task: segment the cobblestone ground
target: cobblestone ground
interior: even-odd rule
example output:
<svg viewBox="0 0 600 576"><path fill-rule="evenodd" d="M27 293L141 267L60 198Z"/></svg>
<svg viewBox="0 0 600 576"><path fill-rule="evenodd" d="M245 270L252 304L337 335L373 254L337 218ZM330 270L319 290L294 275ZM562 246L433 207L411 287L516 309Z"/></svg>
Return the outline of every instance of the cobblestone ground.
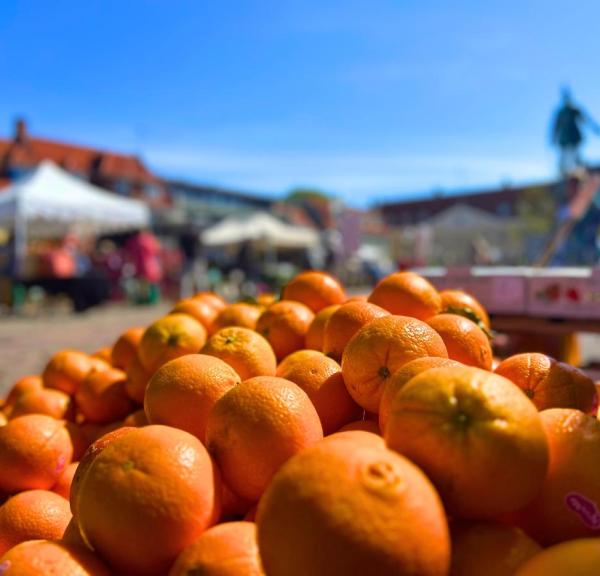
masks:
<svg viewBox="0 0 600 576"><path fill-rule="evenodd" d="M40 373L51 354L62 348L75 348L88 352L92 352L101 347L111 345L122 332L129 327L146 325L168 311L168 304L138 307L113 305L93 309L81 314L62 312L33 318L23 317L10 317L0 318L0 396L3 396L15 380L24 375Z"/></svg>

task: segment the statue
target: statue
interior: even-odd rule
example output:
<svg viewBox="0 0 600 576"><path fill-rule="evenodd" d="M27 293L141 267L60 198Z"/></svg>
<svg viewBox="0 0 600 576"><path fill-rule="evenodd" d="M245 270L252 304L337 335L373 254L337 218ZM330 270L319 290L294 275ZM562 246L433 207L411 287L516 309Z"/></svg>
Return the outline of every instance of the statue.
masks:
<svg viewBox="0 0 600 576"><path fill-rule="evenodd" d="M569 88L563 88L562 93L562 104L555 116L552 131L552 141L554 145L558 146L560 155L559 164L561 173L564 174L578 167L582 166L582 162L579 150L583 137L582 129L586 125L596 133L600 133L600 126L584 111L573 103Z"/></svg>

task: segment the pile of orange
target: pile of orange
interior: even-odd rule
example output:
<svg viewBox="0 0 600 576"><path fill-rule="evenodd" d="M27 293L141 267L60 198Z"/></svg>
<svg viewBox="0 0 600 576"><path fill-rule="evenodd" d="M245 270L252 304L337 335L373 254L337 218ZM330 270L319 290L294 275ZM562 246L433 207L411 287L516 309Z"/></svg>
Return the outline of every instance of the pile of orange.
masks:
<svg viewBox="0 0 600 576"><path fill-rule="evenodd" d="M160 576L211 575L323 576L418 575L426 576L600 574L600 425L595 384L583 371L533 351L493 362L490 319L481 303L460 290L438 292L425 278L410 272L391 273L366 296L350 298L338 280L320 271L301 272L284 287L280 299L265 294L255 303L229 303L207 291L176 303L171 312L146 327L133 327L94 354L64 349L51 356L41 374L22 377L0 403L0 572L1 576L88 575Z"/></svg>

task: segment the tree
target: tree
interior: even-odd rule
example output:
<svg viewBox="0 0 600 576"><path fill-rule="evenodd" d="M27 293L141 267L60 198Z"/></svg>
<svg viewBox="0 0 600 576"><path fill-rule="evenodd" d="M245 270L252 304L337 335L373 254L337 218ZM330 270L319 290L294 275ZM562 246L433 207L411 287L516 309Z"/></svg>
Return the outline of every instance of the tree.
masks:
<svg viewBox="0 0 600 576"><path fill-rule="evenodd" d="M291 190L288 194L286 199L289 201L325 201L329 202L333 199L331 195L323 191L315 189L299 187Z"/></svg>

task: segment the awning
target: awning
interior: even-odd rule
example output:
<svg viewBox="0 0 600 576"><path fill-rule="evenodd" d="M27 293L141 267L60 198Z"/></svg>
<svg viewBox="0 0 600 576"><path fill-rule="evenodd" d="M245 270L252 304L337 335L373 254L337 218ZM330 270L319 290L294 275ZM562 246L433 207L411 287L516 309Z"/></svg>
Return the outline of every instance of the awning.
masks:
<svg viewBox="0 0 600 576"><path fill-rule="evenodd" d="M207 246L229 246L251 241L262 242L274 248L311 248L319 245L320 241L319 233L312 228L292 225L286 223L266 212L256 212L246 216L233 216L225 218L220 222L204 231L202 235L202 242Z"/></svg>
<svg viewBox="0 0 600 576"><path fill-rule="evenodd" d="M0 192L0 223L5 225L12 224L17 220L25 223L29 235L47 237L61 236L71 231L92 234L117 232L144 228L150 224L151 216L149 207L141 201L117 196L70 174L49 161L44 161L31 172Z"/></svg>

